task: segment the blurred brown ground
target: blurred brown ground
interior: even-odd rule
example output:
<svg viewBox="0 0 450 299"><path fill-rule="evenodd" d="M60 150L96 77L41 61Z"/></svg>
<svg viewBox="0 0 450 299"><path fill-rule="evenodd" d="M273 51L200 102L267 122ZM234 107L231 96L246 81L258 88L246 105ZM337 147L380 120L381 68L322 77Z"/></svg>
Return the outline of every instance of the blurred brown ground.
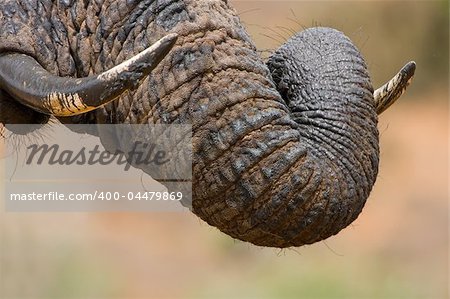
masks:
<svg viewBox="0 0 450 299"><path fill-rule="evenodd" d="M345 32L361 50L369 66L375 87L380 86L410 59L416 60L418 67L413 85L400 101L380 117L381 161L378 180L362 214L352 225L334 237L314 245L290 250L263 249L235 241L203 223L190 213L16 214L1 214L1 293L6 298L446 298L448 289L448 97L448 1L303 2L295 1L231 1L241 16L259 49L274 49L287 38L289 31L318 24L337 28Z"/></svg>

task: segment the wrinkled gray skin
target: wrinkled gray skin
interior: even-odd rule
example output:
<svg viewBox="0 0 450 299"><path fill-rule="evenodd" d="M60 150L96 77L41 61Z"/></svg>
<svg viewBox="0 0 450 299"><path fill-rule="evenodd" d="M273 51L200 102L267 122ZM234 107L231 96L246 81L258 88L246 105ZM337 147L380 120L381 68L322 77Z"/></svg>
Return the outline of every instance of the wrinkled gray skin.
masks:
<svg viewBox="0 0 450 299"><path fill-rule="evenodd" d="M136 123L193 124L193 212L207 222L233 237L263 246L286 247L313 243L335 234L355 220L363 207L377 176L379 151L378 146L377 116L373 105L373 90L365 64L358 51L342 33L331 29L320 28L310 29L298 34L275 53L266 64L262 61L236 13L225 0L131 0L125 1L109 0L3 0L0 4L0 52L21 52L32 56L48 71L60 76L83 77L105 71L145 49L168 33L175 32L180 36L174 48L137 90L126 94L116 101L85 115L61 119L64 123ZM2 92L0 96L0 112L3 123L45 123L49 118L19 104Z"/></svg>

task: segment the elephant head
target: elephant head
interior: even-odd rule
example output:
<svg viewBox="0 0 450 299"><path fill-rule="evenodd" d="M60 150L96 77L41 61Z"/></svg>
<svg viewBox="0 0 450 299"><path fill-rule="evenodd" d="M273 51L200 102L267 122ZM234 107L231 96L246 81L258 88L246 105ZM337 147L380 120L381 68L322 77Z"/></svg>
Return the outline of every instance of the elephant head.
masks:
<svg viewBox="0 0 450 299"><path fill-rule="evenodd" d="M410 62L385 86L374 92L365 62L358 50L342 32L328 28L310 28L293 36L264 63L234 10L223 0L136 0L128 1L106 0L58 0L52 1L20 0L5 0L0 3L0 121L4 123L45 123L52 114L65 123L192 124L193 212L208 223L235 238L263 246L284 247L310 244L334 235L354 221L361 211L376 179L379 160L377 116L399 97L414 74L415 64Z"/></svg>

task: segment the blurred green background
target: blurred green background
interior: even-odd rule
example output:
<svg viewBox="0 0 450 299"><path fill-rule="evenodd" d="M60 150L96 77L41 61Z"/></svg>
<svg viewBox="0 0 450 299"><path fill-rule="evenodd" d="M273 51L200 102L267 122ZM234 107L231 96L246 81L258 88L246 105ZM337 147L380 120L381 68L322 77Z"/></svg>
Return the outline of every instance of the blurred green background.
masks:
<svg viewBox="0 0 450 299"><path fill-rule="evenodd" d="M448 135L449 1L317 1L231 1L264 57L288 38L291 32L318 25L334 27L346 33L361 50L368 64L375 88L382 85L409 60L417 61L417 74L410 89L396 105L380 117L381 149L381 162L378 180L362 214L352 225L334 237L310 246L286 250L260 248L233 240L207 225L190 213L132 213L60 214L54 213L0 214L1 256L0 298L296 298L446 298L448 290Z"/></svg>

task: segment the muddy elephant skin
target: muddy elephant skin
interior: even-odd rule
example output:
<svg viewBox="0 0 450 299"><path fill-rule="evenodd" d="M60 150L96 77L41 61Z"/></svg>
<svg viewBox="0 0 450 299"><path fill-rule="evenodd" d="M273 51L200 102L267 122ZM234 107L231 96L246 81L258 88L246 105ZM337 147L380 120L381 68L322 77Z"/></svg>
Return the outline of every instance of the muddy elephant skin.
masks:
<svg viewBox="0 0 450 299"><path fill-rule="evenodd" d="M334 235L354 221L360 213L376 179L379 160L377 117L373 96L374 92L365 62L358 50L343 33L330 28L311 28L295 35L271 56L266 64L261 58L235 11L226 0L39 0L3 0L0 4L0 54L21 53L32 57L49 73L62 77L83 78L107 71L144 50L169 33L178 34L175 45L153 71L133 90L123 93L115 100L93 111L74 116L58 118L65 123L191 124L193 129L193 212L206 222L235 238L263 246L288 247L314 243ZM3 90L0 94L1 122L6 123L46 123L48 117L15 100ZM15 121L13 115L21 115Z"/></svg>

